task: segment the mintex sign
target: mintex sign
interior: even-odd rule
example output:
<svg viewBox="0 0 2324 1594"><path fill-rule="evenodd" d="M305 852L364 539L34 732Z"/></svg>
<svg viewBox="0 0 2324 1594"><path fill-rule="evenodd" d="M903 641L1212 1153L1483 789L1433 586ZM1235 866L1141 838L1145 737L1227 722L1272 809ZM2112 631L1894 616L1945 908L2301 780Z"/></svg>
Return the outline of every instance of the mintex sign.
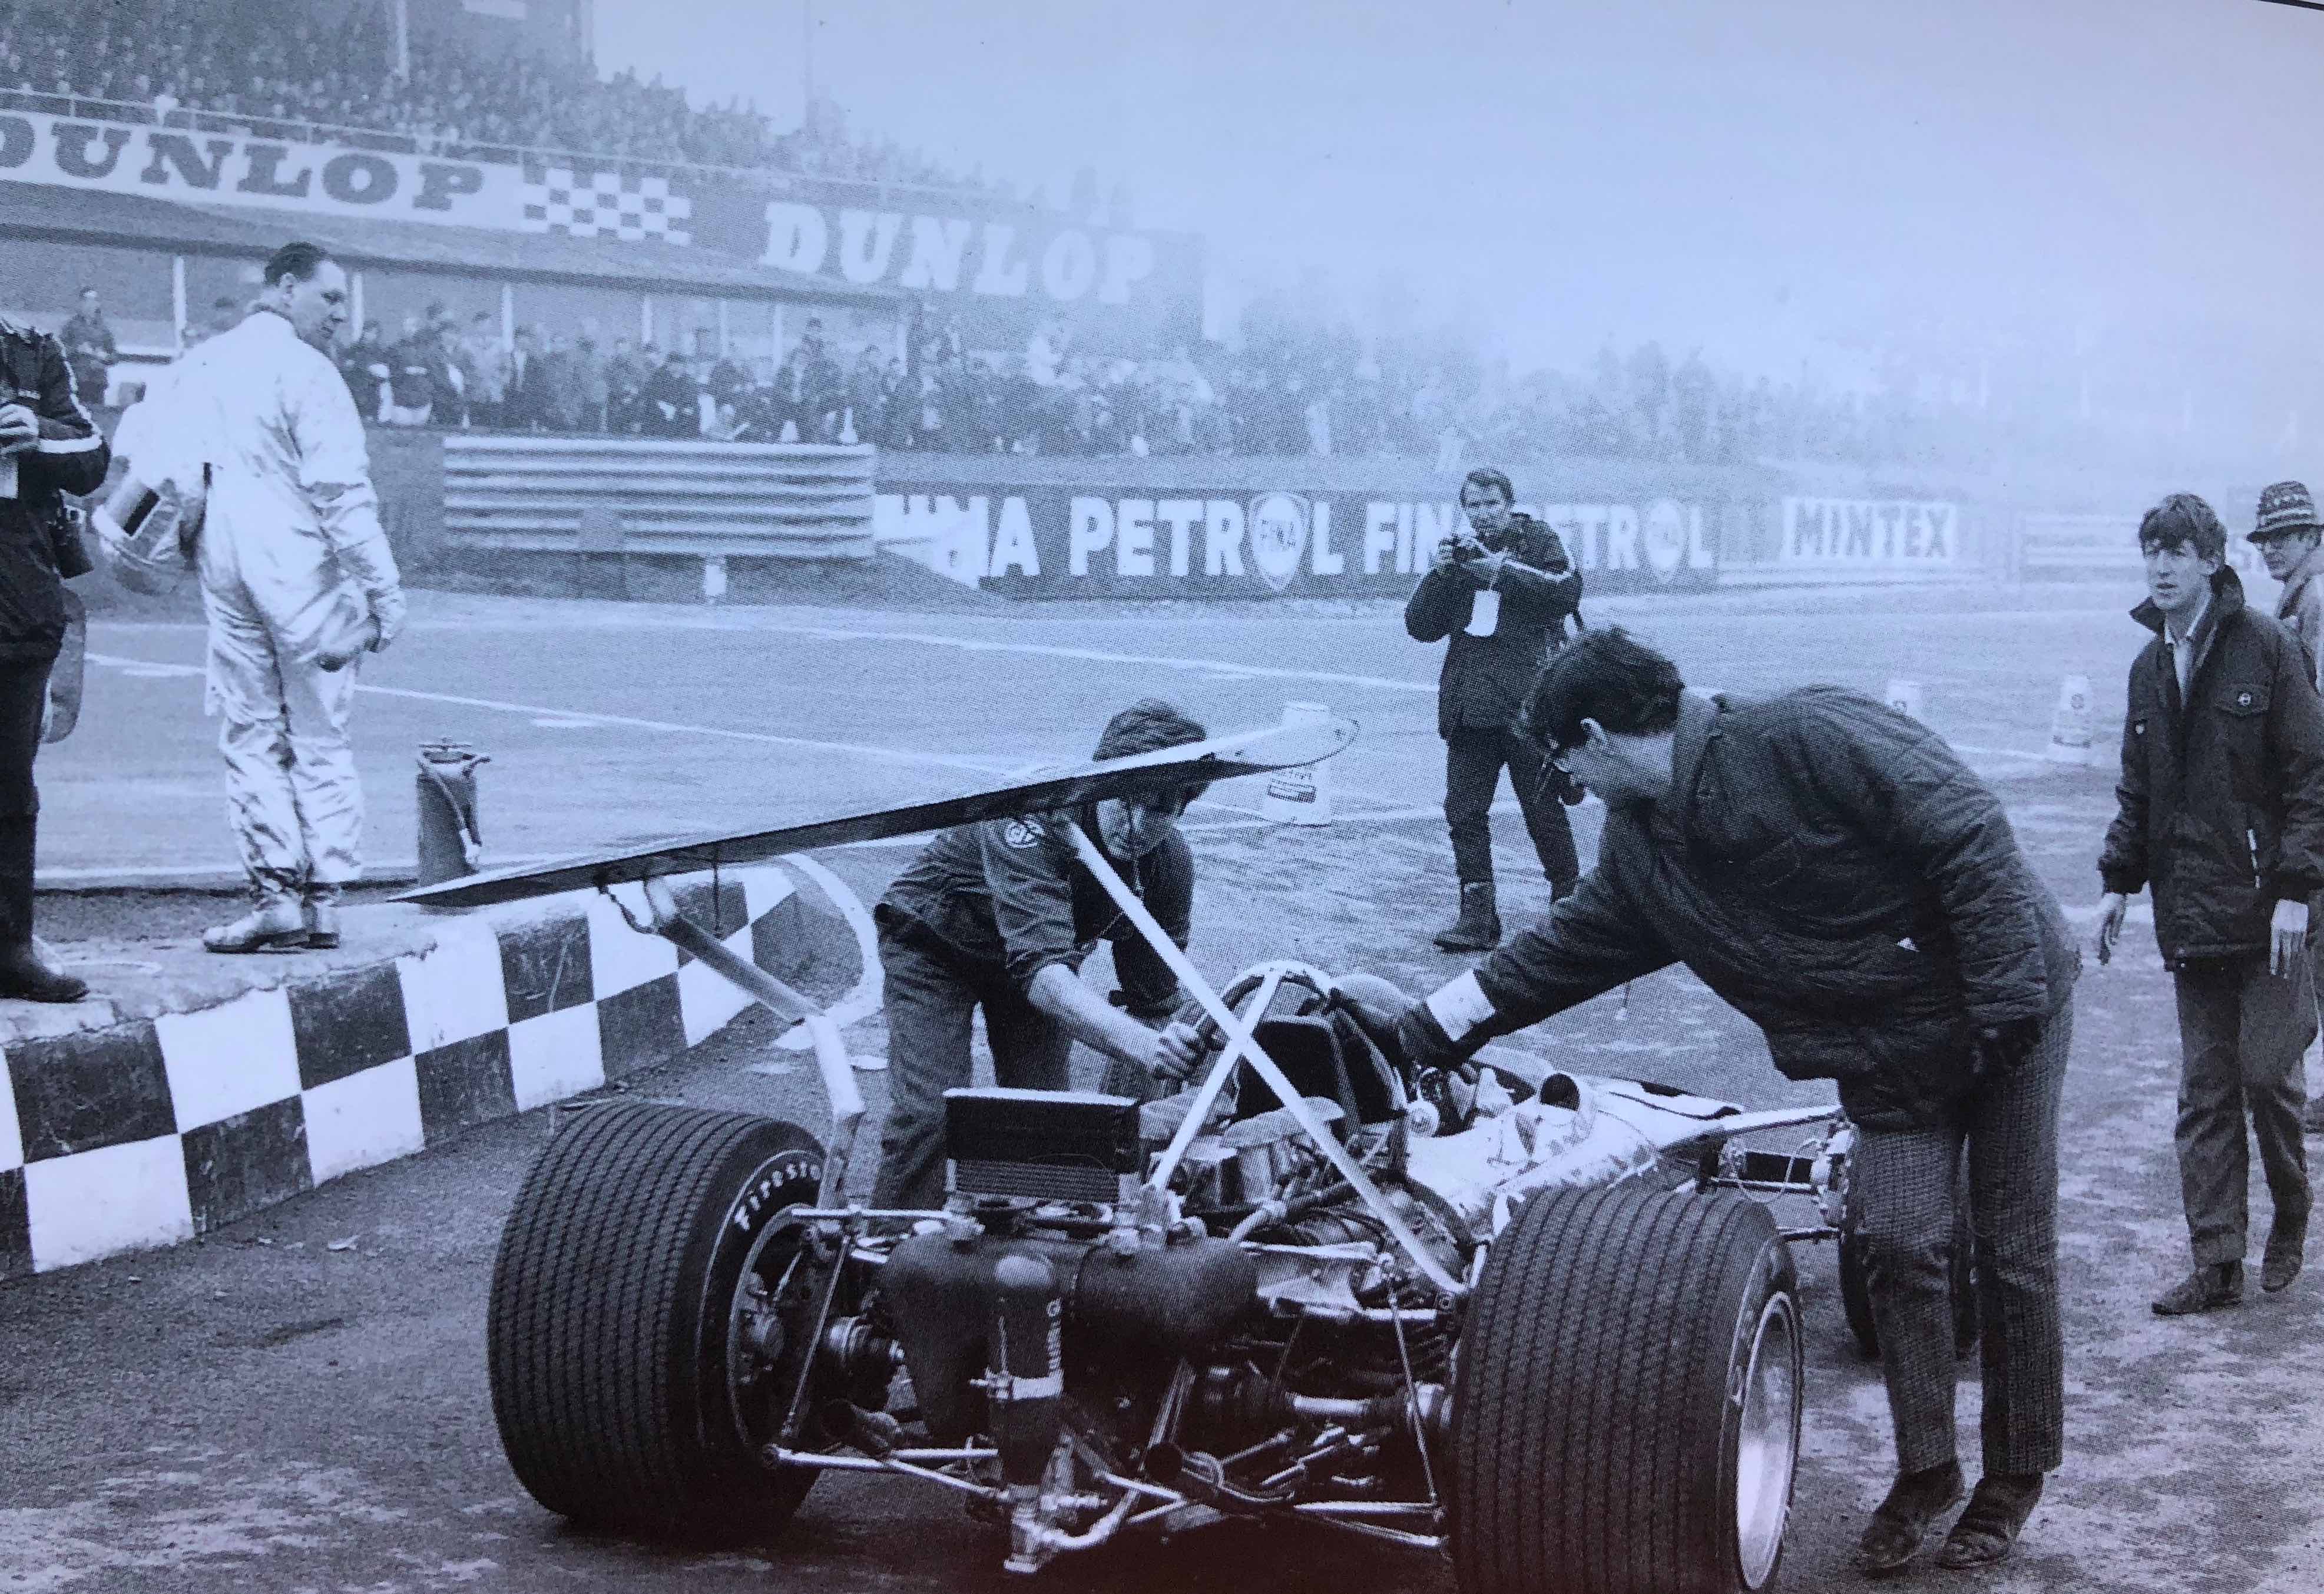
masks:
<svg viewBox="0 0 2324 1594"><path fill-rule="evenodd" d="M1782 501L1782 530L1777 560L1783 566L1835 571L1935 571L1950 569L1960 563L1960 520L1958 505L1950 502L1879 501L1788 497Z"/></svg>
<svg viewBox="0 0 2324 1594"><path fill-rule="evenodd" d="M874 540L965 584L1025 595L1382 595L1407 592L1443 539L1465 524L1456 502L1333 493L1145 491L1047 486L966 488L897 482L875 497ZM1645 503L1520 505L1557 530L1591 591L1633 591L1712 585L1716 562L1702 504L1665 498Z"/></svg>

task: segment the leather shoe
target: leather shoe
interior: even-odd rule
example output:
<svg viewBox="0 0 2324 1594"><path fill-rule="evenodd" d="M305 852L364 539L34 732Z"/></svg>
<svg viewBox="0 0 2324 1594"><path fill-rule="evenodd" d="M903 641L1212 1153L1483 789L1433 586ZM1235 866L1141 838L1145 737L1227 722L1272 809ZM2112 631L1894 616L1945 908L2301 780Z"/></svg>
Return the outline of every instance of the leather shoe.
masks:
<svg viewBox="0 0 2324 1594"><path fill-rule="evenodd" d="M2275 1294L2288 1287L2299 1276L2304 1265L2304 1248L2308 1227L2308 1213L2290 1218L2279 1212L2273 1222L2264 1251L2261 1286L2264 1293Z"/></svg>
<svg viewBox="0 0 2324 1594"><path fill-rule="evenodd" d="M1958 1460L1898 1476L1884 1501L1876 1508L1855 1553L1858 1570L1876 1575L1895 1571L1916 1558L1936 1517L1962 1498L1966 1485Z"/></svg>
<svg viewBox="0 0 2324 1594"><path fill-rule="evenodd" d="M23 1000L51 1003L78 1002L88 994L88 982L48 965L33 944L17 944L0 947L0 999Z"/></svg>
<svg viewBox="0 0 2324 1594"><path fill-rule="evenodd" d="M2191 1274L2151 1304L2153 1312L2159 1316L2177 1316L2240 1306L2244 1293L2244 1272L2242 1261L2197 1267Z"/></svg>
<svg viewBox="0 0 2324 1594"><path fill-rule="evenodd" d="M272 897L263 899L257 908L230 923L207 929L202 935L205 947L215 954L242 954L267 950L294 950L307 945L308 930L300 902L296 897Z"/></svg>
<svg viewBox="0 0 2324 1594"><path fill-rule="evenodd" d="M1988 1473L1979 1480L1966 1509L1949 1533L1937 1556L1937 1565L1952 1571L1990 1566L2006 1558L2043 1490L2043 1475L2037 1473Z"/></svg>

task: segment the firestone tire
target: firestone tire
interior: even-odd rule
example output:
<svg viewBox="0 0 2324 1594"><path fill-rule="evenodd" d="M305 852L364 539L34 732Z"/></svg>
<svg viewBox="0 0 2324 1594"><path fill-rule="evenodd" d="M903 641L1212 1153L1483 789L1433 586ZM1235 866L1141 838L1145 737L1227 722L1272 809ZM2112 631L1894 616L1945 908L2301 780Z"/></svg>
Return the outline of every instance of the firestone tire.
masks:
<svg viewBox="0 0 2324 1594"><path fill-rule="evenodd" d="M1871 1306L1868 1247L1861 1235L1865 1214L1851 1166L1847 1171L1837 1248L1837 1267L1843 1313L1859 1352L1868 1359L1877 1359L1881 1351ZM1979 1343L1980 1322L1973 1274L1973 1236L1969 1206L1967 1166L1964 1160L1955 1191L1955 1222L1951 1259L1951 1299L1956 1357L1966 1357Z"/></svg>
<svg viewBox="0 0 2324 1594"><path fill-rule="evenodd" d="M825 1158L816 1138L795 1125L752 1116L640 1103L590 1106L562 1128L530 1171L504 1227L489 1297L488 1359L493 1409L506 1454L520 1482L543 1506L578 1524L656 1537L727 1541L770 1538L796 1510L816 1474L764 1467L739 1419L729 1368L733 1310L747 1260L766 1267L771 1248L757 1242L786 1209L814 1202Z"/></svg>
<svg viewBox="0 0 2324 1594"><path fill-rule="evenodd" d="M1457 1354L1449 1497L1452 1562L1462 1594L1607 1594L1646 1589L1674 1594L1761 1594L1777 1579L1799 1450L1804 1354L1791 1254L1764 1207L1741 1196L1622 1186L1545 1191L1527 1203L1490 1248Z"/></svg>

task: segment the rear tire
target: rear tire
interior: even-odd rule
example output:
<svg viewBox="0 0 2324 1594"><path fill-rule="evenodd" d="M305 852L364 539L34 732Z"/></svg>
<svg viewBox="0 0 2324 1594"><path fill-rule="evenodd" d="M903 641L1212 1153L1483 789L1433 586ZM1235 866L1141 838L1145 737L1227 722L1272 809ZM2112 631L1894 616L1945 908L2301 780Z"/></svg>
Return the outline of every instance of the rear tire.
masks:
<svg viewBox="0 0 2324 1594"><path fill-rule="evenodd" d="M1462 1594L1608 1594L1646 1588L1678 1594L1738 1594L1769 1589L1778 1574L1799 1448L1804 1356L1791 1256L1764 1206L1735 1194L1660 1191L1630 1184L1545 1191L1526 1204L1490 1248L1457 1355L1450 1495L1452 1564Z"/></svg>
<svg viewBox="0 0 2324 1594"><path fill-rule="evenodd" d="M1861 1236L1865 1215L1852 1165L1845 1175L1837 1258L1840 1291L1845 1319L1861 1354L1869 1360L1879 1359L1878 1335L1871 1308L1868 1247ZM1980 1322L1973 1274L1974 1240L1969 1212L1967 1163L1965 1156L1956 1181L1950 1287L1956 1357L1966 1357L1979 1343Z"/></svg>
<svg viewBox="0 0 2324 1594"><path fill-rule="evenodd" d="M491 1289L487 1352L494 1414L512 1469L536 1501L578 1524L659 1536L730 1539L771 1535L796 1511L816 1476L809 1469L769 1469L758 1456L789 1387L781 1378L738 1378L750 1356L734 1329L746 1272L769 1289L798 1248L779 1232L759 1243L788 1210L815 1202L825 1156L814 1136L792 1124L752 1116L640 1103L590 1106L558 1134L530 1173L504 1228Z"/></svg>

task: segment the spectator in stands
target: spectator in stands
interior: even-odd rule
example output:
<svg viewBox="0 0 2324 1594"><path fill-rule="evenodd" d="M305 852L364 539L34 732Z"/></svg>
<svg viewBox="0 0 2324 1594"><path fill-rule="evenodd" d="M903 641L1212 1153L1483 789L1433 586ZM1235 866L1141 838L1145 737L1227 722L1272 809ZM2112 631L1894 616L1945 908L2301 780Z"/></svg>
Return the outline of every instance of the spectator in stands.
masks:
<svg viewBox="0 0 2324 1594"><path fill-rule="evenodd" d="M99 405L106 403L110 370L119 358L114 333L105 318L97 289L86 286L80 292L78 311L67 321L60 338L78 395L86 404Z"/></svg>
<svg viewBox="0 0 2324 1594"><path fill-rule="evenodd" d="M798 373L796 402L800 440L829 442L836 438L844 398L843 374L826 349L820 318L809 318L794 355Z"/></svg>
<svg viewBox="0 0 2324 1594"><path fill-rule="evenodd" d="M843 424L843 438L850 431L861 441L873 441L881 428L885 374L877 347L867 344L862 348L846 384L848 415Z"/></svg>
<svg viewBox="0 0 2324 1594"><path fill-rule="evenodd" d="M906 372L906 362L901 355L891 357L881 370L877 439L881 447L893 448L910 447L912 441L917 398Z"/></svg>
<svg viewBox="0 0 2324 1594"><path fill-rule="evenodd" d="M460 363L466 378L470 416L475 424L488 427L505 426L504 408L509 377L510 356L495 318L489 311L478 310L472 317L470 326L461 346Z"/></svg>
<svg viewBox="0 0 2324 1594"><path fill-rule="evenodd" d="M711 367L706 385L714 401L722 406L738 405L752 384L749 373L742 364L734 344L730 341L724 345L721 355Z"/></svg>
<svg viewBox="0 0 2324 1594"><path fill-rule="evenodd" d="M697 436L700 428L699 388L687 369L683 355L672 348L649 381L642 395L645 435L667 438L687 438Z"/></svg>
<svg viewBox="0 0 2324 1594"><path fill-rule="evenodd" d="M643 390L654 367L633 350L631 339L625 336L616 336L607 365L608 404L607 428L619 435L635 432L640 423L639 407Z"/></svg>
<svg viewBox="0 0 2324 1594"><path fill-rule="evenodd" d="M570 434L579 431L584 415L579 365L568 334L559 331L551 332L549 346L540 363L540 397L543 409L543 422L549 431Z"/></svg>
<svg viewBox="0 0 2324 1594"><path fill-rule="evenodd" d="M420 428L429 423L437 396L435 372L438 357L432 334L419 314L407 312L402 318L402 336L389 352L389 400L381 419L385 425Z"/></svg>
<svg viewBox="0 0 2324 1594"><path fill-rule="evenodd" d="M574 355L575 379L578 389L581 411L580 427L592 433L603 433L607 430L610 402L610 376L607 359L599 352L595 337L586 331L577 341Z"/></svg>
<svg viewBox="0 0 2324 1594"><path fill-rule="evenodd" d="M528 326L517 327L512 342L502 424L513 430L538 430L548 424L548 410L545 399L544 370L534 328Z"/></svg>
<svg viewBox="0 0 2324 1594"><path fill-rule="evenodd" d="M376 319L366 321L359 337L340 352L337 363L364 419L370 421L384 421L388 401L387 386L392 372L392 353L383 342L381 325Z"/></svg>

